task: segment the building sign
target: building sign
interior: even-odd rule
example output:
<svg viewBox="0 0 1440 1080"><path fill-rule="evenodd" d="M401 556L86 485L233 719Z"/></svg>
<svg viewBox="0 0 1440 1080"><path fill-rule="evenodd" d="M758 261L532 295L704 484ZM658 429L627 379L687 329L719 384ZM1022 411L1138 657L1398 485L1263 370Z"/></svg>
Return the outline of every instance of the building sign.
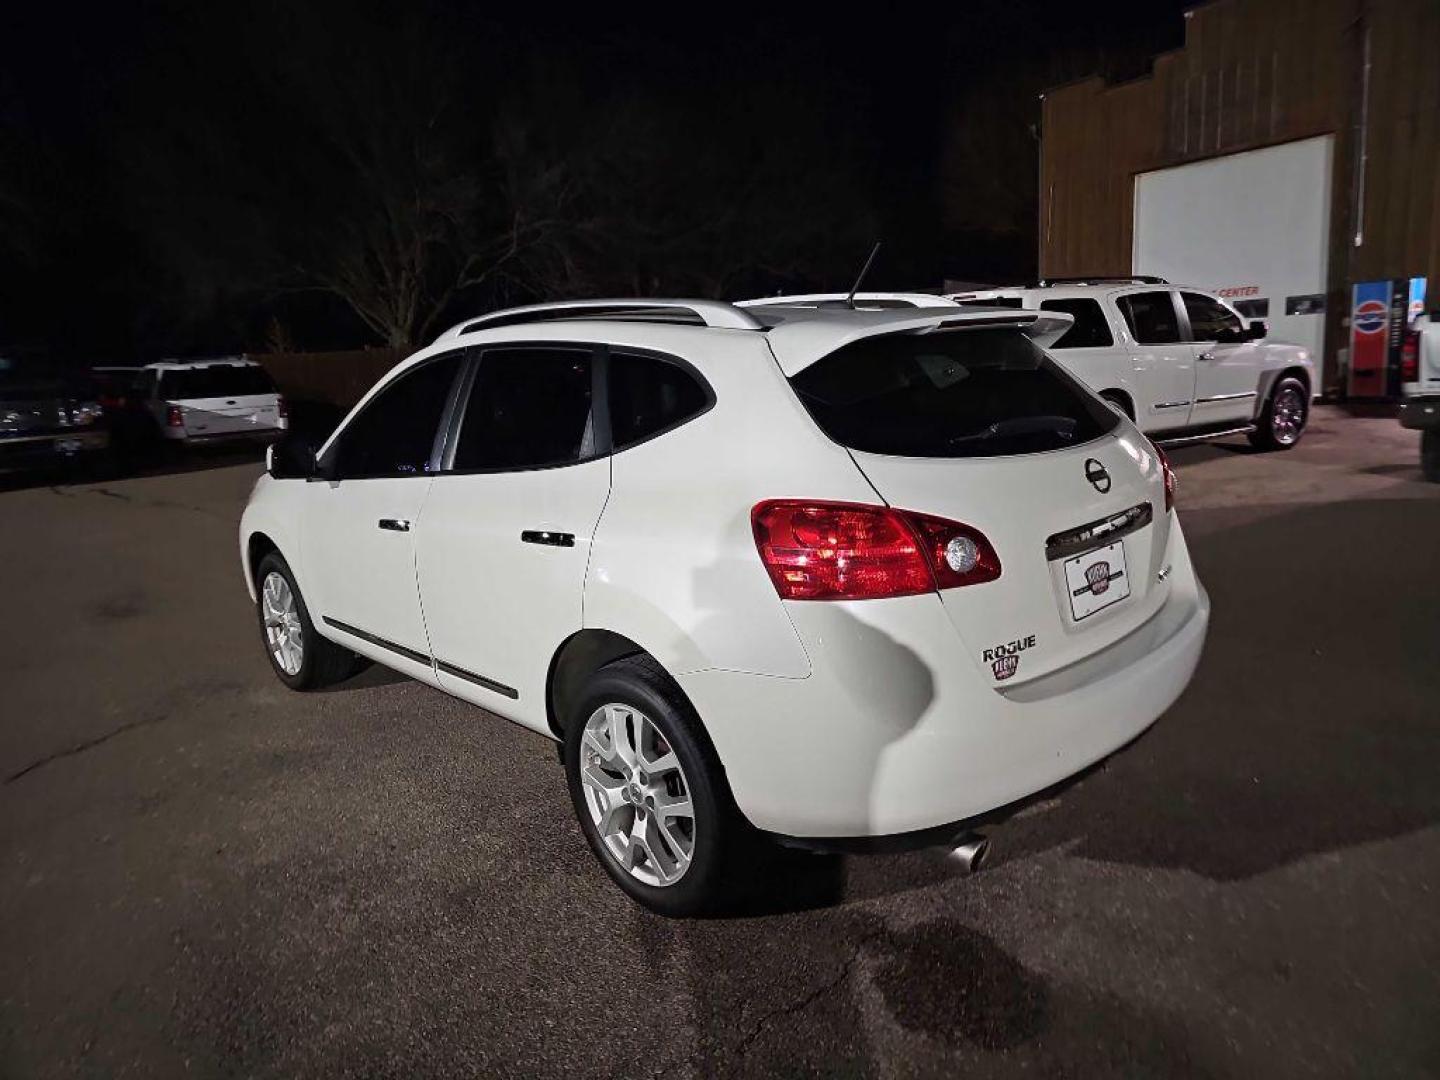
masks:
<svg viewBox="0 0 1440 1080"><path fill-rule="evenodd" d="M1233 299L1258 296L1261 292L1259 285L1244 285L1218 288L1217 295L1229 299Z"/></svg>
<svg viewBox="0 0 1440 1080"><path fill-rule="evenodd" d="M1391 285L1389 281L1356 283L1352 290L1350 340L1349 395L1359 397L1379 397L1385 395Z"/></svg>

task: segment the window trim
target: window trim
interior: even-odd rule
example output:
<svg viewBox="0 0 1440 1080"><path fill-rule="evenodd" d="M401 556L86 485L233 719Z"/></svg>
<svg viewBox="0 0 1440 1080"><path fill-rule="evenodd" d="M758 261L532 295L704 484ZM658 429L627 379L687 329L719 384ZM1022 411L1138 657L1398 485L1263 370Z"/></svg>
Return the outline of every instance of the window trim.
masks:
<svg viewBox="0 0 1440 1080"><path fill-rule="evenodd" d="M693 364L679 356L641 347L621 346L606 346L606 372L607 378L604 390L607 410L607 438L612 448L612 456L634 449L671 432L705 415L715 407L717 399L711 384ZM656 360L676 367L692 378L701 389L705 399L704 407L622 447L614 447L613 432L608 423L609 388L608 373L609 354L617 353Z"/></svg>
<svg viewBox="0 0 1440 1080"><path fill-rule="evenodd" d="M608 402L603 402L604 378L608 371L608 346L599 343L569 340L540 341L506 341L472 345L466 348L466 365L458 382L464 385L446 415L444 446L436 460L437 468L430 475L436 477L524 473L566 468L589 463L611 455ZM591 395L595 448L591 455L573 460L532 465L497 468L455 469L453 464L473 385L486 352L549 349L586 353L591 359Z"/></svg>
<svg viewBox="0 0 1440 1080"><path fill-rule="evenodd" d="M468 364L468 348L457 348L434 354L398 370L394 369L368 393L362 405L351 413L332 433L317 457L315 473L306 480L339 483L348 481L429 479L436 475L433 467L437 464L436 443L441 433L446 430L454 401L456 386L463 380ZM429 456L426 461L427 471L409 475L344 476L338 472L338 459L341 445L348 432L374 405L387 392L402 379L426 366L456 357L460 361L438 421Z"/></svg>

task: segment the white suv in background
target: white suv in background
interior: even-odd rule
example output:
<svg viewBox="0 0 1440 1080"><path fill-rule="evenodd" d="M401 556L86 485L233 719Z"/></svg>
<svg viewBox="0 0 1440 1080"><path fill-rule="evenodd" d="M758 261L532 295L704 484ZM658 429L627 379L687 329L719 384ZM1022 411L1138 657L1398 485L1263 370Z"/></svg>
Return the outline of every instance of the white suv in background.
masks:
<svg viewBox="0 0 1440 1080"><path fill-rule="evenodd" d="M1034 287L997 289L951 295L950 299L968 307L1007 304L1022 308L1064 312L1074 317L1073 327L1049 347L1058 360L1134 421L1141 430L1167 445L1246 432L1253 444L1264 449L1289 449L1299 441L1319 388L1313 358L1301 346L1266 341L1263 321L1246 322L1228 302L1202 289L1170 285L1157 277L1046 282Z"/></svg>
<svg viewBox="0 0 1440 1080"><path fill-rule="evenodd" d="M184 444L248 438L275 438L288 428L286 406L269 374L258 364L239 356L207 360L183 361L170 360L147 365L141 369L135 383L137 402L153 419L164 439Z"/></svg>
<svg viewBox="0 0 1440 1080"><path fill-rule="evenodd" d="M346 677L364 656L560 742L574 808L587 841L611 877L635 899L666 914L700 911L748 876L745 845L765 833L828 847L856 837L953 838L976 818L1072 776L1142 733L1186 688L1201 652L1210 611L1172 507L1173 479L1163 455L1127 420L1082 387L1039 347L1070 323L1042 312L737 307L712 301L614 301L516 308L460 324L395 369L366 395L317 453L293 437L274 447L240 522L240 554L267 655L282 682L303 690ZM477 799L498 788L484 757L475 761Z"/></svg>

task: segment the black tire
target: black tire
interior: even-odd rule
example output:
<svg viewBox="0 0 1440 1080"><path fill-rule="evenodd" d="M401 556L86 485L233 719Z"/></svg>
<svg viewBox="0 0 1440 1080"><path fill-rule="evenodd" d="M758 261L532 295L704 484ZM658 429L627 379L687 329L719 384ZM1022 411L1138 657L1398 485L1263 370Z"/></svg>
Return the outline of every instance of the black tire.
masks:
<svg viewBox="0 0 1440 1080"><path fill-rule="evenodd" d="M1298 444L1308 420L1310 406L1308 389L1300 379L1292 376L1287 376L1277 380L1269 395L1258 419L1256 429L1247 436L1253 446L1264 451L1289 450ZM1300 413L1299 428L1290 438L1277 432L1275 407L1277 399L1284 393L1298 393Z"/></svg>
<svg viewBox="0 0 1440 1080"><path fill-rule="evenodd" d="M271 552L261 560L255 572L257 596L256 611L262 646L276 676L290 689L300 691L320 689L345 680L360 670L362 662L354 653L322 637L317 633L302 594L287 563L277 552ZM293 594L302 634L302 659L297 672L291 675L281 667L271 650L264 619L263 594L265 583L271 574L280 574Z"/></svg>
<svg viewBox="0 0 1440 1080"><path fill-rule="evenodd" d="M1099 396L1124 416L1132 421L1135 419L1132 405L1127 397L1123 392L1112 390L1100 391Z"/></svg>
<svg viewBox="0 0 1440 1080"><path fill-rule="evenodd" d="M743 875L735 870L763 842L735 807L719 760L691 705L660 666L649 657L635 655L606 665L594 675L567 723L562 755L575 813L589 847L615 883L634 900L654 912L668 916L689 916L722 911L740 897ZM690 864L679 879L670 885L653 885L639 880L624 868L605 845L591 816L580 774L584 727L593 713L606 704L621 704L637 710L650 720L680 761L693 810L694 844Z"/></svg>
<svg viewBox="0 0 1440 1080"><path fill-rule="evenodd" d="M1440 430L1434 429L1426 429L1422 431L1420 455L1422 472L1424 479L1431 482L1440 483Z"/></svg>

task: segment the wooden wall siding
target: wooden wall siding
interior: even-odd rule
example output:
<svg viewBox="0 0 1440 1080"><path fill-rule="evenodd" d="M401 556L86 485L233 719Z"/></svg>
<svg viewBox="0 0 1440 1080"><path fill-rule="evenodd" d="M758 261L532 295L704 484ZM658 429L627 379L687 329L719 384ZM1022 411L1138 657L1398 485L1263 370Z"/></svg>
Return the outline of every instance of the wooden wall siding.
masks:
<svg viewBox="0 0 1440 1080"><path fill-rule="evenodd" d="M1423 274L1430 278L1432 300L1440 296L1440 65L1433 50L1440 39L1440 3L1435 0L1217 0L1190 13L1184 48L1157 58L1151 76L1110 88L1095 78L1053 90L1043 98L1039 265L1042 277L1131 272L1134 175L1153 169L1327 133L1335 135L1326 353L1341 344L1351 282ZM1371 69L1362 243L1356 246L1356 129L1360 118L1365 26L1370 30Z"/></svg>

